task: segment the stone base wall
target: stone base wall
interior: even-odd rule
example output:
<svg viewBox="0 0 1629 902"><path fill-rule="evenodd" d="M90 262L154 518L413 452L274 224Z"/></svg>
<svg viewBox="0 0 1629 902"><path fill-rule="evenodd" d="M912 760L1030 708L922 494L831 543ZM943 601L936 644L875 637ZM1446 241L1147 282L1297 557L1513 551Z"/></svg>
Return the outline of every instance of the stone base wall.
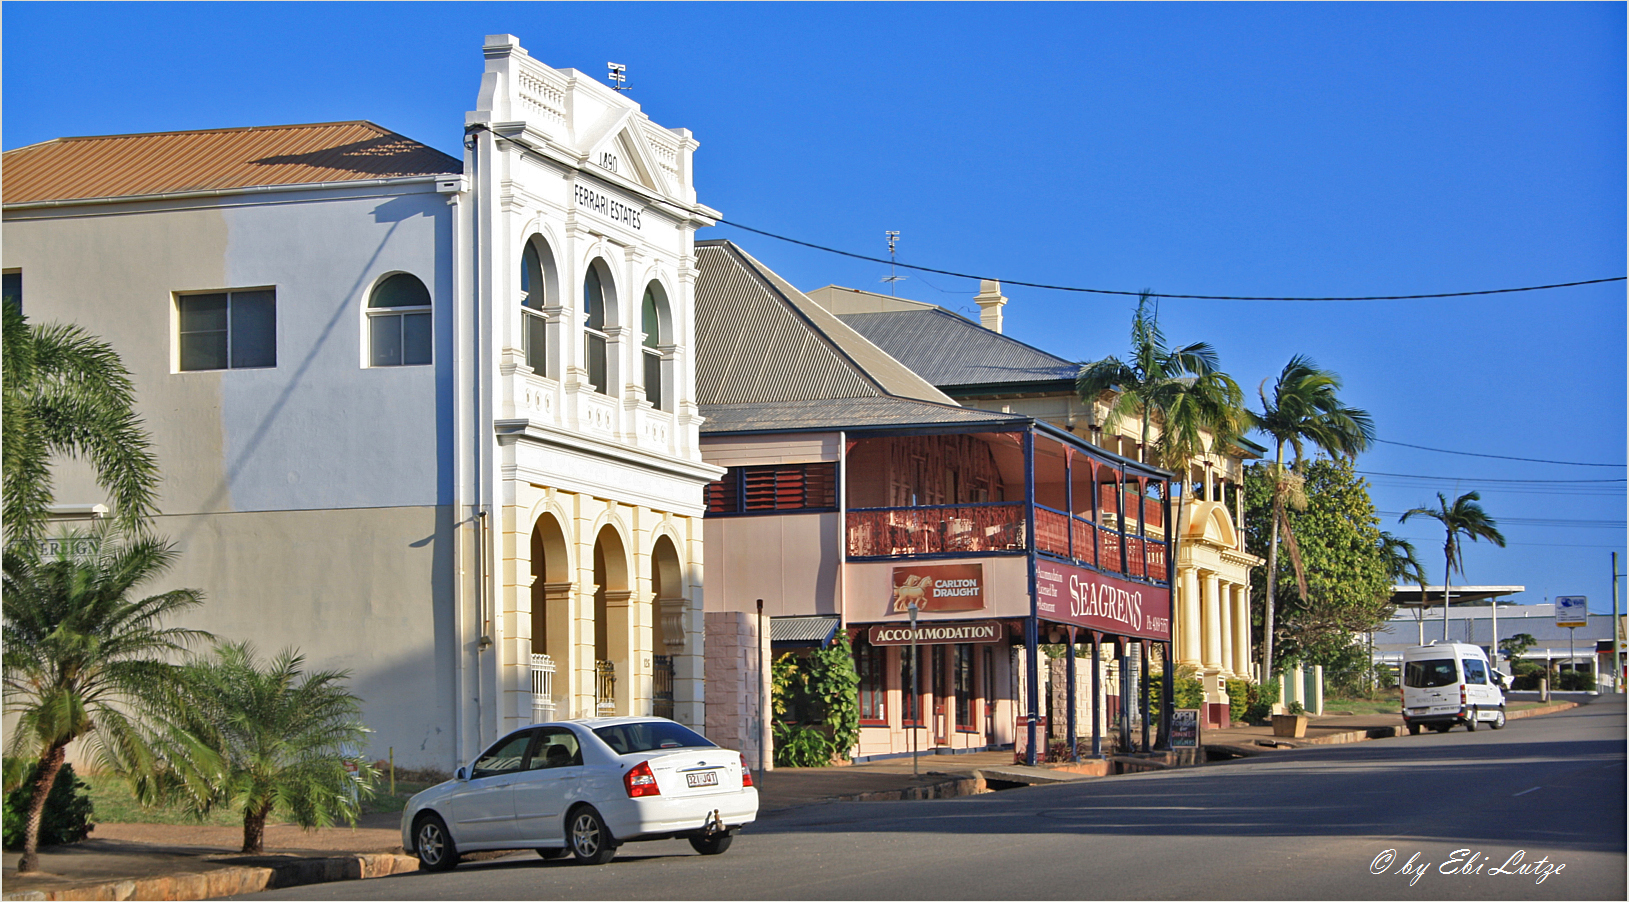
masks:
<svg viewBox="0 0 1629 902"><path fill-rule="evenodd" d="M705 735L719 745L737 750L746 755L748 765L755 769L772 769L773 747L768 717L770 690L769 666L772 658L767 631L759 632L756 615L743 612L719 611L705 613L706 678L705 683ZM760 675L760 660L765 671Z"/></svg>

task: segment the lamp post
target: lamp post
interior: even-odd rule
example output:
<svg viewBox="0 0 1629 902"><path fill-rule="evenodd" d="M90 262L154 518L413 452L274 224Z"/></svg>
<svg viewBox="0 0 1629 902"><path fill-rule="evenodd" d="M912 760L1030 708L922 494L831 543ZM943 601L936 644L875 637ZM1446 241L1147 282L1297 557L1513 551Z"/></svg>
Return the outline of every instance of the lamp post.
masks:
<svg viewBox="0 0 1629 902"><path fill-rule="evenodd" d="M924 714L921 710L921 702L918 683L918 654L917 621L919 608L915 601L908 603L908 611L911 635L911 678L912 708L916 716L917 724L911 728L911 737L913 768L913 777L919 778L918 740L917 736Z"/></svg>
<svg viewBox="0 0 1629 902"><path fill-rule="evenodd" d="M1613 638L1611 656L1613 674L1614 694L1623 694L1623 668L1620 662L1620 651L1622 647L1623 638L1620 620L1618 593L1618 579L1626 574L1620 574L1617 569L1618 564L1616 552L1612 552L1612 585L1613 595L1612 634Z"/></svg>

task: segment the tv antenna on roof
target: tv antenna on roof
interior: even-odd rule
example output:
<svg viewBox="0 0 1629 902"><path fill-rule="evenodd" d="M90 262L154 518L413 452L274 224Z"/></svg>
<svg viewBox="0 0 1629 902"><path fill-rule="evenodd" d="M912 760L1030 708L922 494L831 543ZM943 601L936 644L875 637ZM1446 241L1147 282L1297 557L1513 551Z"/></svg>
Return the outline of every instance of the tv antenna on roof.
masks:
<svg viewBox="0 0 1629 902"><path fill-rule="evenodd" d="M612 84L613 90L620 92L626 91L630 88L625 85L627 65L619 64L612 62L608 62L608 79Z"/></svg>
<svg viewBox="0 0 1629 902"><path fill-rule="evenodd" d="M899 231L885 231L890 257L890 275L880 281L890 284L891 294L897 297L897 291L894 284L909 277L896 275L894 259L896 244L900 235Z"/></svg>

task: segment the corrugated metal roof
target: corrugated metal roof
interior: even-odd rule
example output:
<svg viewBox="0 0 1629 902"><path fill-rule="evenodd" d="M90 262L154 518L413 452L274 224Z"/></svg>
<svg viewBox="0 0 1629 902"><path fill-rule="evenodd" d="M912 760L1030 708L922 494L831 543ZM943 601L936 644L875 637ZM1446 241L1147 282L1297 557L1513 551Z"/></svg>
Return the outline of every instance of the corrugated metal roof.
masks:
<svg viewBox="0 0 1629 902"><path fill-rule="evenodd" d="M367 121L127 135L62 138L4 152L4 204L133 197L266 186L312 184L463 172L461 161Z"/></svg>
<svg viewBox="0 0 1629 902"><path fill-rule="evenodd" d="M845 314L839 317L869 340L938 387L1012 385L1015 390L1040 383L1073 382L1079 365L984 327L950 311L935 307L923 310Z"/></svg>
<svg viewBox="0 0 1629 902"><path fill-rule="evenodd" d="M702 435L731 433L845 429L884 426L1018 424L1029 422L1028 417L884 396L867 398L794 400L741 404L701 405L701 414L708 419L700 429Z"/></svg>
<svg viewBox="0 0 1629 902"><path fill-rule="evenodd" d="M697 360L697 399L704 405L893 395L950 404L955 402L819 306L730 241L697 242L698 277L696 284Z"/></svg>
<svg viewBox="0 0 1629 902"><path fill-rule="evenodd" d="M770 618L771 645L799 644L823 646L833 638L840 625L840 618L836 615L808 615L804 616L783 616Z"/></svg>

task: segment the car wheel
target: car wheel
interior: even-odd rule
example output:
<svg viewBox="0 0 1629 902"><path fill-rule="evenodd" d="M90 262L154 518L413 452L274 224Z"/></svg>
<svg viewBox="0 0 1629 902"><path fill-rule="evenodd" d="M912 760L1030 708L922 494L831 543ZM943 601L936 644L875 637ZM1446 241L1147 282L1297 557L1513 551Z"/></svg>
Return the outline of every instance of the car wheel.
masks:
<svg viewBox="0 0 1629 902"><path fill-rule="evenodd" d="M1421 731L1421 725L1417 723L1409 723L1407 726L1408 733L1412 736L1418 736Z"/></svg>
<svg viewBox="0 0 1629 902"><path fill-rule="evenodd" d="M1506 714L1503 705L1497 711L1494 719L1490 724L1491 728L1496 730L1501 729L1506 725Z"/></svg>
<svg viewBox="0 0 1629 902"><path fill-rule="evenodd" d="M562 858L569 854L571 850L564 848L536 849L537 854L544 860L557 860Z"/></svg>
<svg viewBox="0 0 1629 902"><path fill-rule="evenodd" d="M703 855L719 855L729 848L733 840L733 834L726 832L721 832L706 836L692 835L689 839L691 846L699 853Z"/></svg>
<svg viewBox="0 0 1629 902"><path fill-rule="evenodd" d="M425 813L416 820L414 830L416 854L423 868L433 871L449 871L459 863L459 856L455 843L441 818L433 813Z"/></svg>
<svg viewBox="0 0 1629 902"><path fill-rule="evenodd" d="M1478 728L1479 709L1473 707L1470 711L1468 716L1465 720L1465 725L1468 732L1475 732Z"/></svg>
<svg viewBox="0 0 1629 902"><path fill-rule="evenodd" d="M615 854L614 841L598 812L591 807L584 806L575 810L569 817L568 836L571 851L579 864L602 865L609 862Z"/></svg>

